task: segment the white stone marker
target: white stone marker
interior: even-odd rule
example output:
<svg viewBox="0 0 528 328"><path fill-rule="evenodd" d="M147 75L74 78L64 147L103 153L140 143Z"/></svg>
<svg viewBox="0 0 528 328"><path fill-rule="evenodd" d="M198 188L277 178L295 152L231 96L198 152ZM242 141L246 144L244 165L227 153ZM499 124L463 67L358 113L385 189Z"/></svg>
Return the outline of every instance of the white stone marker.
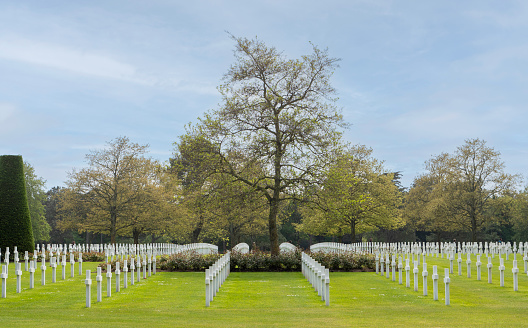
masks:
<svg viewBox="0 0 528 328"><path fill-rule="evenodd" d="M35 262L31 261L30 264L29 272L30 276L29 283L30 284L29 288L32 289L34 288L34 280L35 266Z"/></svg>
<svg viewBox="0 0 528 328"><path fill-rule="evenodd" d="M156 255L157 257L157 252L154 252L153 258L152 262L153 260L153 274L156 275L156 268L157 262Z"/></svg>
<svg viewBox="0 0 528 328"><path fill-rule="evenodd" d="M406 287L409 288L410 288L410 269L409 260L407 257L406 262L405 270L406 272Z"/></svg>
<svg viewBox="0 0 528 328"><path fill-rule="evenodd" d="M121 273L120 268L120 263L118 262L116 262L116 268L115 272L116 278L116 292L120 292L120 277Z"/></svg>
<svg viewBox="0 0 528 328"><path fill-rule="evenodd" d="M449 288L450 282L449 273L449 269L445 268L445 276L444 280L445 288L445 305L450 305L450 295Z"/></svg>
<svg viewBox="0 0 528 328"><path fill-rule="evenodd" d="M439 276L437 272L437 266L435 265L433 265L433 272L432 276L433 284L433 297L436 302L438 299L438 282Z"/></svg>
<svg viewBox="0 0 528 328"><path fill-rule="evenodd" d="M50 265L52 269L52 283L56 283L56 270L57 266L56 262L56 258L52 256L50 259L51 260L51 264Z"/></svg>
<svg viewBox="0 0 528 328"><path fill-rule="evenodd" d="M131 261L131 266L130 264L131 272L131 285L134 285L135 274L135 270L134 259L132 256Z"/></svg>
<svg viewBox="0 0 528 328"><path fill-rule="evenodd" d="M102 300L102 284L103 278L101 272L101 267L97 267L97 273L96 277L97 287L97 302L101 302Z"/></svg>
<svg viewBox="0 0 528 328"><path fill-rule="evenodd" d="M385 267L386 271L386 278L389 279L390 277L389 263L390 263L389 255L387 252L385 262L386 269Z"/></svg>
<svg viewBox="0 0 528 328"><path fill-rule="evenodd" d="M413 271L414 275L414 291L418 291L418 275L419 271L418 266L418 261L415 261L414 263L414 267Z"/></svg>
<svg viewBox="0 0 528 328"><path fill-rule="evenodd" d="M427 284L428 271L427 270L427 262L426 264L425 259L424 257L423 268L422 274L423 278L423 295L426 296L428 295Z"/></svg>
<svg viewBox="0 0 528 328"><path fill-rule="evenodd" d="M329 306L330 302L329 283L330 285L329 270L330 269L325 269L325 296L326 306Z"/></svg>
<svg viewBox="0 0 528 328"><path fill-rule="evenodd" d="M21 265L19 262L16 262L15 270L16 278L16 291L17 293L21 293L21 278L22 274Z"/></svg>
<svg viewBox="0 0 528 328"><path fill-rule="evenodd" d="M80 252L79 255L78 259L79 267L79 275L82 275L82 265L83 261L82 256L82 252Z"/></svg>
<svg viewBox="0 0 528 328"><path fill-rule="evenodd" d="M380 272L381 276L384 276L384 264L385 262L383 254L380 257Z"/></svg>
<svg viewBox="0 0 528 328"><path fill-rule="evenodd" d="M459 251L458 256L457 262L458 264L458 275L461 276L462 274L462 270L461 265L462 261L461 254Z"/></svg>
<svg viewBox="0 0 528 328"><path fill-rule="evenodd" d="M2 265L2 274L1 272L0 277L2 280L2 298L6 298L7 285L7 281L8 275L7 265Z"/></svg>
<svg viewBox="0 0 528 328"><path fill-rule="evenodd" d="M74 275L74 269L75 261L73 252L71 252L70 255L71 272L71 276L73 279Z"/></svg>
<svg viewBox="0 0 528 328"><path fill-rule="evenodd" d="M123 273L124 271L124 280L123 278L124 286L122 286L126 289L128 286L128 264L126 258L124 261Z"/></svg>
<svg viewBox="0 0 528 328"><path fill-rule="evenodd" d="M402 282L402 272L403 266L402 262L403 260L401 255L400 255L398 263L398 269L399 283L401 286Z"/></svg>
<svg viewBox="0 0 528 328"><path fill-rule="evenodd" d="M41 263L41 285L45 286L45 274L46 268L45 253L43 253L43 257Z"/></svg>
<svg viewBox="0 0 528 328"><path fill-rule="evenodd" d="M379 269L380 261L379 256L376 252L375 262L376 268L376 274L379 274Z"/></svg>
<svg viewBox="0 0 528 328"><path fill-rule="evenodd" d="M141 258L138 254L137 261L137 282L139 282L141 277Z"/></svg>
<svg viewBox="0 0 528 328"><path fill-rule="evenodd" d="M477 270L477 280L480 281L481 279L481 264L482 266L481 259L481 255L477 255L477 260L476 264Z"/></svg>
<svg viewBox="0 0 528 328"><path fill-rule="evenodd" d="M146 279L147 277L146 273L147 265L146 255L144 253L143 258L142 264L143 270L143 279Z"/></svg>
<svg viewBox="0 0 528 328"><path fill-rule="evenodd" d="M392 270L392 281L395 281L395 276L396 264L395 257L396 257L393 253L392 258L391 264Z"/></svg>
<svg viewBox="0 0 528 328"><path fill-rule="evenodd" d="M504 262L504 258L500 258L500 264L499 268L500 272L500 286L503 287L504 287L504 273L505 269Z"/></svg>
<svg viewBox="0 0 528 328"><path fill-rule="evenodd" d="M86 277L85 281L86 289L86 307L91 307L91 287L92 283L91 274L91 270L86 270Z"/></svg>
<svg viewBox="0 0 528 328"><path fill-rule="evenodd" d="M107 297L111 297L111 283L112 273L111 271L112 269L110 264L107 264L107 271L106 275L107 279Z"/></svg>
<svg viewBox="0 0 528 328"><path fill-rule="evenodd" d="M513 260L513 266L512 270L513 276L513 287L514 291L518 291L518 274L519 270L517 266L517 260Z"/></svg>
<svg viewBox="0 0 528 328"><path fill-rule="evenodd" d="M488 262L487 266L488 270L488 283L491 284L492 282L492 269L493 265L492 262L492 258L490 257L488 257Z"/></svg>
<svg viewBox="0 0 528 328"><path fill-rule="evenodd" d="M66 274L66 255L64 255L66 254L62 255L62 263L61 261L62 269L62 280L65 280Z"/></svg>
<svg viewBox="0 0 528 328"><path fill-rule="evenodd" d="M151 277L152 271L152 260L150 254L148 257L148 276Z"/></svg>
<svg viewBox="0 0 528 328"><path fill-rule="evenodd" d="M467 263L467 277L470 278L471 278L471 255L469 252L467 255L466 265Z"/></svg>
<svg viewBox="0 0 528 328"><path fill-rule="evenodd" d="M528 253L525 248L523 260L524 262L524 273L527 273L528 275Z"/></svg>
<svg viewBox="0 0 528 328"><path fill-rule="evenodd" d="M24 259L25 261L25 272L28 272L29 266L29 260L28 251L25 251Z"/></svg>
<svg viewBox="0 0 528 328"><path fill-rule="evenodd" d="M205 295L206 295L205 299L206 307L209 307L210 305L210 300L211 296L210 289L211 285L209 275L210 277L210 269L206 269L205 274Z"/></svg>
<svg viewBox="0 0 528 328"><path fill-rule="evenodd" d="M450 267L450 274L453 274L453 268L454 254L452 250L449 255Z"/></svg>
<svg viewBox="0 0 528 328"><path fill-rule="evenodd" d="M38 254L36 250L33 255L34 269L36 270L38 267Z"/></svg>

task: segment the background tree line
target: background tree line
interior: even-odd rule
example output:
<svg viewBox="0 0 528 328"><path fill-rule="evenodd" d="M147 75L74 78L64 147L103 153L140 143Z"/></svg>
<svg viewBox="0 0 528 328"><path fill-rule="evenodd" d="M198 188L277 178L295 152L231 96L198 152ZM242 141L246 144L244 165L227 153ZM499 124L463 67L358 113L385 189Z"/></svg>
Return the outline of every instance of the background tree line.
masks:
<svg viewBox="0 0 528 328"><path fill-rule="evenodd" d="M26 171L28 198L34 203L31 216L36 241L65 242L170 241L180 243L206 241L228 248L241 241L278 253L279 242L288 241L306 248L311 243L327 240L350 242L365 240L464 240L473 241L486 239L527 240L528 190L520 191L520 176L506 174L498 152L479 139L468 140L451 154L446 153L435 156L425 163L426 173L416 177L409 191L401 187L399 172L388 172L383 162L373 157L371 148L363 145L351 145L342 140L342 131L348 127L335 103L335 91L330 82L331 75L338 66L339 59L330 57L327 51L312 45L311 53L298 59L288 59L281 52L257 39L232 37L235 44L235 61L224 76L219 90L223 98L219 108L206 113L175 142L174 155L164 164L148 157L148 145L138 145L124 136L109 141L106 148L93 150L86 157L87 167L71 172L65 187L54 187L46 193L42 190L44 184L27 164Z"/></svg>

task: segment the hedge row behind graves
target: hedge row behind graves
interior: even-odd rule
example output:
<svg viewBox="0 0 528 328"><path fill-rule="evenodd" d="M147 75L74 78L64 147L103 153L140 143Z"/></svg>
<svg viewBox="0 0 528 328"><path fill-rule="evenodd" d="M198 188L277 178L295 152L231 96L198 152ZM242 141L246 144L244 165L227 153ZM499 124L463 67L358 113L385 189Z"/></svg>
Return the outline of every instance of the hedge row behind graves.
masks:
<svg viewBox="0 0 528 328"><path fill-rule="evenodd" d="M231 271L236 272L290 272L301 271L301 250L293 252L284 252L276 256L263 252L255 252L243 254L235 251L231 253ZM375 259L373 255L367 255L350 252L334 253L315 252L310 254L314 259L332 271L373 271L375 267ZM176 271L204 271L217 261L222 256L217 254L211 255L201 255L194 252L185 252L167 256L162 256L158 263L159 270Z"/></svg>

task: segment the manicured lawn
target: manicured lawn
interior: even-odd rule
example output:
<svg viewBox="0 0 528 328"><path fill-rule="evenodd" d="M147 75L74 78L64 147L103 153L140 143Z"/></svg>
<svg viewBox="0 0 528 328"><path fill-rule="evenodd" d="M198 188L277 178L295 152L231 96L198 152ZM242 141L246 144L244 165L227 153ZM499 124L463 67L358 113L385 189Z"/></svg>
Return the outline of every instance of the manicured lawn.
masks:
<svg viewBox="0 0 528 328"><path fill-rule="evenodd" d="M373 273L331 273L331 305L327 308L300 273L231 273L209 308L205 307L204 273L176 273L160 272L128 288L116 293L114 285L111 298L106 297L106 276L103 283L103 302L96 303L95 263L84 263L83 270L92 269L92 308L85 308L85 277L76 275L71 279L68 262L66 280L61 280L61 267L57 273L57 283L51 284L51 268L46 269L47 281L45 286L40 285L40 268L35 274L35 288L30 291L28 272L23 274L22 293L16 294L14 266L10 264L7 299L0 299L0 322L2 327L22 326L47 327L73 326L152 327L267 327L271 326L288 327L387 327L425 326L430 327L480 327L484 326L517 327L528 326L528 277L523 272L523 263L519 258L519 292L513 292L511 257L506 263L505 287L499 287L498 258L494 259L493 284L487 284L487 260L483 257L482 281L477 281L473 258L472 278L467 278L464 255L462 276L458 276L456 260L451 278L451 306L444 306L443 267L450 267L447 259L427 258L429 266L428 296L422 296L422 278L420 273L419 292L414 292L411 278L411 288L405 288L405 275L402 284ZM433 301L432 265L439 265L439 301Z"/></svg>

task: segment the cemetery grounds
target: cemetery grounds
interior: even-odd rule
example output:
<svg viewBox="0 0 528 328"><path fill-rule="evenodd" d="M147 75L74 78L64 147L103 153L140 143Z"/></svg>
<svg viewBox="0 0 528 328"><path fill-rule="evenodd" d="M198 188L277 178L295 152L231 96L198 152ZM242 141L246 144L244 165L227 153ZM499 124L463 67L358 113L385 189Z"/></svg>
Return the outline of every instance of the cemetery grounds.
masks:
<svg viewBox="0 0 528 328"><path fill-rule="evenodd" d="M231 272L209 307L205 307L204 272L159 272L124 289L121 281L121 292L116 292L113 277L111 298L106 296L106 278L103 279L103 302L96 302L96 286L94 274L98 263L84 262L82 271L91 270L93 279L91 308L86 308L84 274L71 277L68 265L65 281L61 279L61 267L57 267L57 282L51 283L51 270L46 270L46 285L41 287L40 268L35 273L35 289L29 289L29 278L26 272L22 275L22 292L17 294L14 265L10 265L7 283L7 298L0 298L0 322L2 327L61 327L65 326L88 327L318 327L408 327L413 326L436 327L528 327L528 276L523 272L523 262L519 261L519 291L513 291L512 256L506 262L505 287L499 285L499 257L494 257L492 284L488 284L487 270L483 264L481 282L477 280L476 269L473 265L471 278L468 278L464 259L459 277L456 260L450 286L450 305L444 305L444 268L449 268L449 260L428 256L428 296L423 295L422 277L420 273L418 292L414 291L412 273L410 288L406 288L405 275L403 271L403 284L399 285L397 271L395 281L373 272L330 272L330 304L328 308L300 272ZM433 301L432 265L437 265L439 274L439 301ZM483 255L483 263L488 262Z"/></svg>

